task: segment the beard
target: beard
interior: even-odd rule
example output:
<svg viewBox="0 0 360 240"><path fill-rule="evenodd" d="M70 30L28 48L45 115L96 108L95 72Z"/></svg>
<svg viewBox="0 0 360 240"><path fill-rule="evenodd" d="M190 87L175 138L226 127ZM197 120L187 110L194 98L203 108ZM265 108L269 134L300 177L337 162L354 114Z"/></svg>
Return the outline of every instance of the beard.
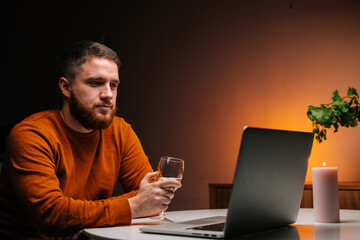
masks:
<svg viewBox="0 0 360 240"><path fill-rule="evenodd" d="M109 102L96 103L91 108L87 107L83 104L80 101L72 91L71 94L69 102L70 112L78 121L78 122L88 130L103 129L107 128L112 122L115 115L117 108L115 104L115 106ZM104 104L110 105L111 109L111 110L110 114L101 114L103 113L97 114L96 115L95 110L98 105L101 105Z"/></svg>

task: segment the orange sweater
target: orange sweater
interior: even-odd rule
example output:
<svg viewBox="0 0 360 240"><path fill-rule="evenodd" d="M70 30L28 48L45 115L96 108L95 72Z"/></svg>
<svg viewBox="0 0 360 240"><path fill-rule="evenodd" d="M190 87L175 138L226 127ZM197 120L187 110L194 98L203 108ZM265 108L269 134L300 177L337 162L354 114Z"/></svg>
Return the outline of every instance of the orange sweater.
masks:
<svg viewBox="0 0 360 240"><path fill-rule="evenodd" d="M63 236L70 235L86 227L110 226L131 223L131 211L127 198L135 196L140 182L146 173L153 171L137 137L130 125L121 118L115 117L113 123L107 128L103 130L97 130L87 134L75 132L64 124L58 110L39 112L27 118L13 128L8 137L4 162L0 178L0 239L10 238L21 239L28 239L47 238L47 236ZM121 183L126 194L121 196L111 197L117 179Z"/></svg>

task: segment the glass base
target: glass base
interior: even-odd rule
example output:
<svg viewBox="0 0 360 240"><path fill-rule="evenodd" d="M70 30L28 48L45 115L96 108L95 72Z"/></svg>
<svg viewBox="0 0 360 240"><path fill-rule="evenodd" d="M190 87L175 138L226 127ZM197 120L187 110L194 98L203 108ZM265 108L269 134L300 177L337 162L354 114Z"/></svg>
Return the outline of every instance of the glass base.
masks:
<svg viewBox="0 0 360 240"><path fill-rule="evenodd" d="M164 212L162 212L164 211L160 212L158 216L151 217L151 219L158 220L164 222L174 222L166 217Z"/></svg>

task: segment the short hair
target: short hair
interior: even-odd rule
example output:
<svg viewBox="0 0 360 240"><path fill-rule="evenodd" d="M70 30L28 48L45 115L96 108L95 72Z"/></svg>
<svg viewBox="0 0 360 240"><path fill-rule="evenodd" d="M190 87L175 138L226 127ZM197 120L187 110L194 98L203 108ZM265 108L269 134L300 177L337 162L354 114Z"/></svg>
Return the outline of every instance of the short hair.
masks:
<svg viewBox="0 0 360 240"><path fill-rule="evenodd" d="M90 41L80 41L72 44L65 49L60 59L60 74L71 82L75 79L77 71L82 65L85 61L93 57L105 58L115 62L119 70L121 65L121 61L115 51L104 45L96 42Z"/></svg>

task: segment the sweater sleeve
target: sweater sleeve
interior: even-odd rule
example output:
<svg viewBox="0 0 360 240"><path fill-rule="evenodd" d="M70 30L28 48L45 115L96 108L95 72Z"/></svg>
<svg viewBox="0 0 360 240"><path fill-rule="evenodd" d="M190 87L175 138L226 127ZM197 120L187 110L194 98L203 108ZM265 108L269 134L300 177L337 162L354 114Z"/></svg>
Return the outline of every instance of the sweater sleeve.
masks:
<svg viewBox="0 0 360 240"><path fill-rule="evenodd" d="M120 170L119 175L119 180L125 192L129 192L123 196L130 197L135 196L139 187L140 182L143 178L148 172L154 172L149 162L147 157L144 152L140 142L136 134L130 126L127 128L126 137L125 136L126 142L123 143L122 150L122 161Z"/></svg>
<svg viewBox="0 0 360 240"><path fill-rule="evenodd" d="M43 233L50 236L66 236L84 228L88 227L111 226L121 224L131 224L131 213L129 204L126 196L119 196L101 200L80 200L65 196L60 188L59 180L56 174L56 169L54 161L54 154L56 154L50 146L53 144L49 139L34 130L26 131L20 131L13 129L9 135L6 148L7 156L6 170L8 171L12 187L23 210L27 216L32 222L36 228Z"/></svg>

